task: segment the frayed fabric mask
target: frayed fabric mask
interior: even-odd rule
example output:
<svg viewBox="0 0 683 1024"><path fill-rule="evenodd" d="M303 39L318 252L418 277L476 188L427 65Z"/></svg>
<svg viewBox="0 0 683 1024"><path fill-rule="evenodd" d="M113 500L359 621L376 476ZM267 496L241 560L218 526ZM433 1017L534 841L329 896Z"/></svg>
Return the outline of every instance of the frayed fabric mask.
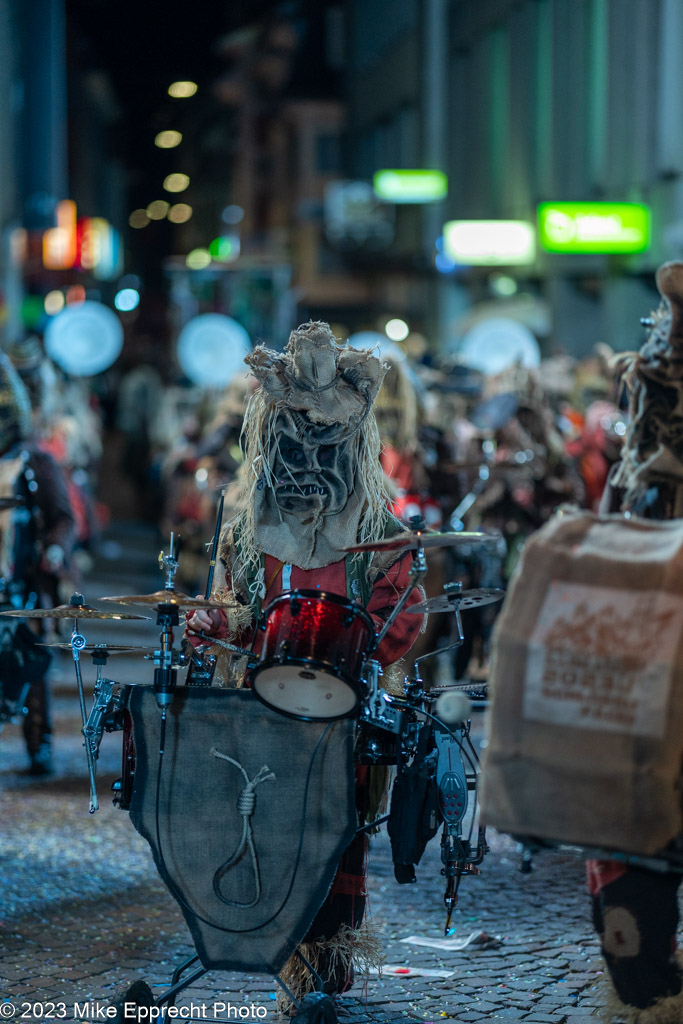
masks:
<svg viewBox="0 0 683 1024"><path fill-rule="evenodd" d="M355 543L367 496L359 471L362 429L384 375L384 366L370 353L339 347L326 324L312 323L293 331L284 355L260 347L246 360L261 383L267 411L262 421L260 442L261 460L258 482L254 491L254 540L260 549L276 557L306 569L323 567L343 557L342 549Z"/></svg>

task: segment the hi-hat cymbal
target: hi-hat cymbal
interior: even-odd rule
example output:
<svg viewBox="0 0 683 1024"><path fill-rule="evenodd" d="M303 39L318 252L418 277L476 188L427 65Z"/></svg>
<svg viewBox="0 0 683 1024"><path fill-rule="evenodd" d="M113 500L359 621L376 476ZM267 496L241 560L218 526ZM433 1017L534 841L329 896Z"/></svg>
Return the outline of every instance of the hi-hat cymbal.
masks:
<svg viewBox="0 0 683 1024"><path fill-rule="evenodd" d="M138 605L143 606L163 604L175 605L178 609L223 608L225 603L208 598L195 598L178 591L165 589L150 594L142 595L131 595L109 596L100 598L101 601L129 605Z"/></svg>
<svg viewBox="0 0 683 1024"><path fill-rule="evenodd" d="M421 614L453 611L457 607L462 611L502 600L505 595L505 591L497 588L479 588L465 591L459 594L448 595L446 594L437 596L406 609L410 614Z"/></svg>
<svg viewBox="0 0 683 1024"><path fill-rule="evenodd" d="M420 547L425 548L461 546L498 540L498 535L481 532L434 532L420 531L418 532L359 544L341 549L350 552L401 550L416 550Z"/></svg>
<svg viewBox="0 0 683 1024"><path fill-rule="evenodd" d="M12 509L25 504L25 498L18 496L4 496L0 498L0 511Z"/></svg>
<svg viewBox="0 0 683 1024"><path fill-rule="evenodd" d="M0 616L5 616L27 618L83 619L102 619L109 620L132 619L147 619L147 616L118 612L111 612L97 609L87 605L73 605L69 604L52 608L14 609L0 612Z"/></svg>
<svg viewBox="0 0 683 1024"><path fill-rule="evenodd" d="M133 645L125 645L101 643L99 644L87 644L82 648L79 649L79 653L97 654L132 653L139 651L150 651L155 649L149 646ZM63 649L71 651L72 647L71 643L65 642L60 642L56 643L39 643L38 646Z"/></svg>

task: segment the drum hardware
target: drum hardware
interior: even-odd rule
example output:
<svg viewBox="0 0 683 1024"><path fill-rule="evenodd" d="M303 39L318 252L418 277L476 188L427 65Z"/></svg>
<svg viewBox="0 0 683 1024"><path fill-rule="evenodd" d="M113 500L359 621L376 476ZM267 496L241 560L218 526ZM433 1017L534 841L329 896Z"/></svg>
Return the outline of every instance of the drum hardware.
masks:
<svg viewBox="0 0 683 1024"><path fill-rule="evenodd" d="M32 609L14 609L0 613L2 615L29 618L71 618L74 622L72 635L69 644L47 645L43 646L57 646L71 650L74 664L89 780L90 794L90 814L94 813L99 807L96 789L95 773L95 763L99 741L96 748L93 747L92 736L88 731L90 719L86 710L85 696L80 661L80 652L94 653L94 663L98 665L98 674L109 655L108 649L103 645L88 645L85 636L78 631L79 619L117 620L122 619L143 619L147 617L134 614L101 611L86 604L83 595L74 592L68 604L49 609L40 608Z"/></svg>
<svg viewBox="0 0 683 1024"><path fill-rule="evenodd" d="M180 543L180 537L176 539L171 531L169 552L166 556L162 550L159 556L159 566L166 574L166 581L164 590L160 592L162 597L157 604L157 625L161 626L160 648L154 651L153 659L155 667L154 674L154 689L157 703L162 713L162 720L164 725L168 706L172 703L176 682L177 668L186 664L185 654L173 647L174 638L173 627L178 625L180 604L170 595L175 595L174 585L178 566L178 561L175 553L176 545Z"/></svg>
<svg viewBox="0 0 683 1024"><path fill-rule="evenodd" d="M486 532L434 532L425 530L350 546L342 549L347 552L406 550L414 550L418 551L424 548L449 547L490 542L498 542L499 538L498 533Z"/></svg>
<svg viewBox="0 0 683 1024"><path fill-rule="evenodd" d="M390 614L376 639L375 648L378 648L394 622L402 610L413 591L421 583L427 572L427 563L422 541L427 535L419 531L407 539L415 542L416 554L409 570L408 584ZM406 550L412 549L412 545L406 546ZM356 549L363 549L362 545Z"/></svg>
<svg viewBox="0 0 683 1024"><path fill-rule="evenodd" d="M446 584L444 588L445 594L430 598L419 604L411 606L407 611L412 614L428 614L455 610L456 603L459 610L466 610L501 601L505 595L505 591L499 588L479 588L462 591L461 584ZM453 587L460 587L456 592Z"/></svg>
<svg viewBox="0 0 683 1024"><path fill-rule="evenodd" d="M90 739L87 734L88 722L88 716L86 710L84 690L80 662L80 654L87 646L86 638L78 630L78 620L83 609L87 609L82 595L75 593L70 598L69 606L74 621L74 625L70 643L75 670L85 747L90 789L90 805L89 810L92 815L99 807L96 789L95 774L95 760Z"/></svg>
<svg viewBox="0 0 683 1024"><path fill-rule="evenodd" d="M182 645L184 654L189 662L189 667L185 682L186 686L211 686L216 666L217 658L209 652L209 646L195 649L189 641L184 640Z"/></svg>
<svg viewBox="0 0 683 1024"><path fill-rule="evenodd" d="M138 651L149 651L153 649L149 646L137 645L133 645L109 644L100 643L96 644L86 644L81 653L89 653L93 658L94 664L98 664L96 659L100 656L106 659L113 654L126 653L134 653ZM56 648L64 650L71 650L72 646L70 642L59 642L55 643L42 643L37 646Z"/></svg>
<svg viewBox="0 0 683 1024"><path fill-rule="evenodd" d="M84 732L86 741L90 746L91 754L93 761L97 761L99 757L99 750L104 731L111 732L123 730L122 712L123 708L123 698L121 690L114 690L120 684L101 677L101 666L98 666L98 677L95 684L93 698L93 703Z"/></svg>
<svg viewBox="0 0 683 1024"><path fill-rule="evenodd" d="M379 685L379 677L382 673L380 662L373 660L368 660L365 664L364 676L368 689L362 704L360 720L370 726L402 737L406 730L406 713Z"/></svg>
<svg viewBox="0 0 683 1024"><path fill-rule="evenodd" d="M12 495L13 496L6 496L0 497L0 511L3 511L16 508L25 504L25 499L24 497Z"/></svg>

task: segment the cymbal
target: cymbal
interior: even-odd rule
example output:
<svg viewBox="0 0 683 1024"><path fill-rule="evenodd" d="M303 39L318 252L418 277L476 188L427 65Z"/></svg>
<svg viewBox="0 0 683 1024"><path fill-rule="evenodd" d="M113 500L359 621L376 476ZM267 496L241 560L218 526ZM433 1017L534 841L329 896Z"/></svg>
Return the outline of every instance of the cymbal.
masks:
<svg viewBox="0 0 683 1024"><path fill-rule="evenodd" d="M18 496L4 496L0 498L0 511L14 508L25 504L25 498Z"/></svg>
<svg viewBox="0 0 683 1024"><path fill-rule="evenodd" d="M109 654L142 651L150 651L155 649L149 646L110 644L103 643L101 644L87 644L82 648L79 649L79 653L98 654L96 653ZM39 643L38 646L68 650L72 650L72 645L67 642L60 642L58 643Z"/></svg>
<svg viewBox="0 0 683 1024"><path fill-rule="evenodd" d="M505 595L505 591L497 588L479 588L465 591L459 594L449 595L445 594L430 598L419 604L412 606L406 610L412 614L419 614L454 611L457 606L462 611L502 600Z"/></svg>
<svg viewBox="0 0 683 1024"><path fill-rule="evenodd" d="M142 595L128 595L110 596L99 598L100 601L130 605L139 605L143 606L163 604L175 605L180 609L215 608L223 608L225 603L208 598L195 598L178 591L165 589L150 594Z"/></svg>
<svg viewBox="0 0 683 1024"><path fill-rule="evenodd" d="M425 548L461 546L498 540L497 535L483 532L434 532L420 531L418 532L359 544L341 549L350 552L401 550L416 550L420 547Z"/></svg>
<svg viewBox="0 0 683 1024"><path fill-rule="evenodd" d="M50 608L22 609L13 609L0 612L0 616L5 616L27 618L85 619L104 619L109 620L132 619L145 619L149 617L133 614L100 610L87 605L73 605L69 604Z"/></svg>

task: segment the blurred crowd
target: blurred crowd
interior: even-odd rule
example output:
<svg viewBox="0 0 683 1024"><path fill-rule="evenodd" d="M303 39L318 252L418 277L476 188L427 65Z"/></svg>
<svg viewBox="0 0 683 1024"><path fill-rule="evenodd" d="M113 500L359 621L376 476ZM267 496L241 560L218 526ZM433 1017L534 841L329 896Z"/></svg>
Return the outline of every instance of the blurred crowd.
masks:
<svg viewBox="0 0 683 1024"><path fill-rule="evenodd" d="M407 524L448 532L488 531L498 537L497 544L464 543L429 551L428 597L441 594L446 583L461 582L464 590L506 586L526 538L564 502L596 510L611 466L617 459L628 424L610 365L612 352L600 345L589 358L552 357L532 369L516 364L489 376L457 363L423 354L418 359L389 341L381 352L389 367L375 407L384 447L381 464L391 483L394 513ZM117 375L116 366L99 378L70 378L48 359L39 338L33 335L5 349L31 404L30 441L60 468L73 518L67 556L43 582L45 607L67 601L88 568L110 514L99 479L103 462L115 491L119 479L135 498L129 513L156 525L162 538L172 531L183 538L177 587L192 594L205 592L208 568L207 546L213 535L220 494L225 491L224 522L234 513L240 492L240 433L247 399L256 382L245 371L221 390L201 388L181 376L169 383L151 360L138 362ZM444 670L453 678L485 676L491 627L499 606L492 604L463 613L466 641L445 664L438 656L422 663L422 676L432 684ZM444 647L451 641L452 616L434 615L414 651L413 658Z"/></svg>
<svg viewBox="0 0 683 1024"><path fill-rule="evenodd" d="M446 582L461 582L464 588L505 587L527 536L543 524L557 507L565 502L596 510L612 463L616 462L628 424L611 369L612 352L604 345L580 362L564 355L544 360L533 370L516 364L492 376L476 372L451 359L414 358L396 344L388 342L381 352L389 368L375 406L383 445L382 465L391 482L394 513L406 523L448 532L488 531L500 537L497 545L460 544L429 552L428 596L441 593ZM244 372L220 392L181 385L165 387L149 365L131 369L120 385L115 426L124 436L122 470L135 476L140 494L151 495L151 514L166 537L172 529L184 539L177 585L191 593L203 592L208 568L207 546L213 534L220 493L225 490L224 522L231 516L239 499L240 435L246 401L256 382ZM498 604L465 613L466 642L448 665L448 674L485 673L491 627ZM414 657L449 644L452 616L432 616L426 633L418 643ZM425 661L422 675L433 682L439 666Z"/></svg>

